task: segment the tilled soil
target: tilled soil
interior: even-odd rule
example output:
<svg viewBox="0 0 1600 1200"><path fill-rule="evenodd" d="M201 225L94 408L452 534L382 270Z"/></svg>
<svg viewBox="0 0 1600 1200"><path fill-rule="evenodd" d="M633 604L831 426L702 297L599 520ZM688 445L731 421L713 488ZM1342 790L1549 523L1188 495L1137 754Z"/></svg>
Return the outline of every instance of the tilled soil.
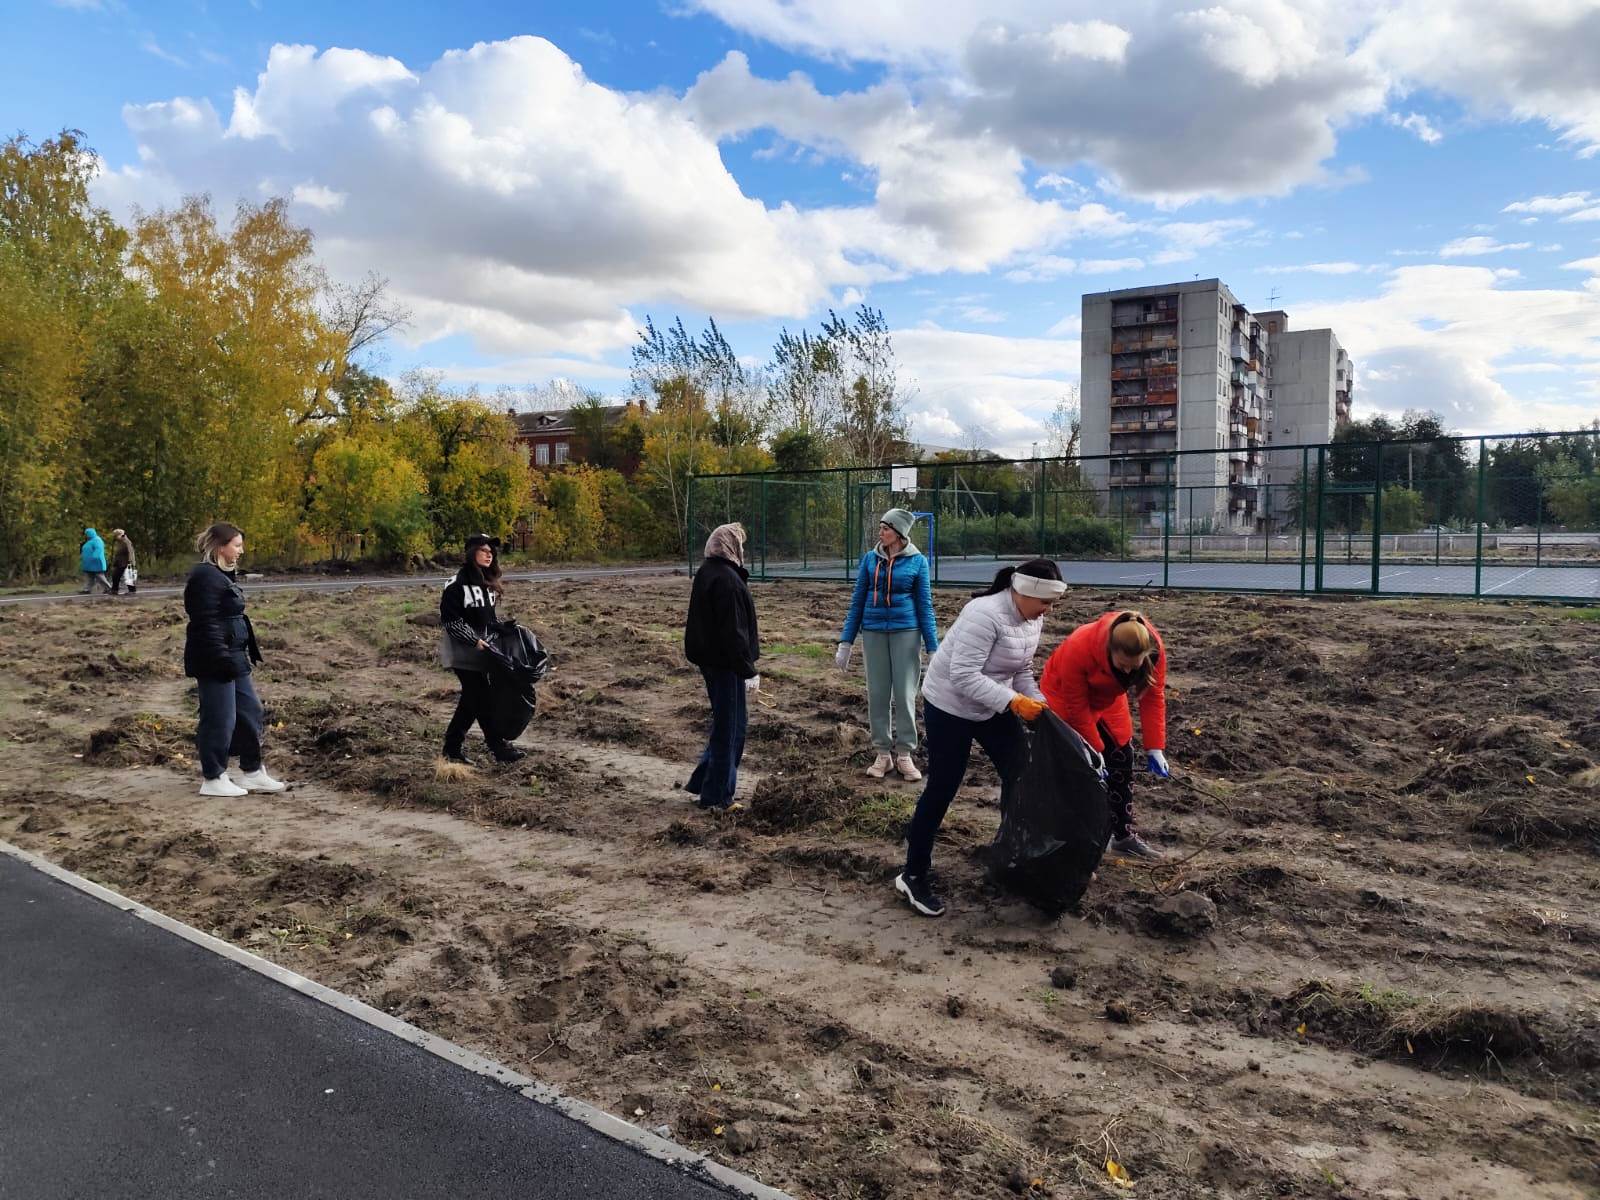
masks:
<svg viewBox="0 0 1600 1200"><path fill-rule="evenodd" d="M251 606L268 660L257 681L269 710L269 766L298 785L287 795L230 801L195 796L192 696L179 668L183 615L169 600L0 610L0 835L222 937L734 1164L802 1198L1119 1194L1122 1173L1144 1197L1577 1197L1600 1191L1600 627L1560 609L1516 605L1139 596L1172 650L1170 782L1139 780L1142 829L1170 855L1163 865L1108 861L1077 912L1053 921L986 884L980 854L998 824L997 779L977 760L935 851L952 910L942 922L917 919L891 893L915 785L868 779L863 680L830 669L843 589L820 584L759 586L765 701L753 707L741 815L703 815L679 788L704 738L705 693L679 651L687 581L666 577L509 586L505 608L545 638L558 662L516 766L441 773L435 760L455 681L434 665L436 589L258 595ZM1135 598L1075 590L1049 622L1047 650L1078 621ZM946 627L965 596L936 598Z"/></svg>

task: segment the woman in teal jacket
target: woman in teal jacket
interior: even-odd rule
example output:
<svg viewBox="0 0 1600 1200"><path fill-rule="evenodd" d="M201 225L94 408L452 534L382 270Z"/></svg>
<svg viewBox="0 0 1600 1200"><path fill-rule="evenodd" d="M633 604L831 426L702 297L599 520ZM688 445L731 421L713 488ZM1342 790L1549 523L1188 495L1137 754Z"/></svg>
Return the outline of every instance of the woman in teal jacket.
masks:
<svg viewBox="0 0 1600 1200"><path fill-rule="evenodd" d="M882 779L892 767L908 782L922 779L911 757L918 741L914 707L920 681L919 645L931 656L939 647L932 600L929 562L908 539L916 517L897 507L886 512L881 520L878 543L862 557L849 612L836 654L836 666L847 672L857 633L862 635L867 676L870 724L877 755L867 774Z"/></svg>
<svg viewBox="0 0 1600 1200"><path fill-rule="evenodd" d="M90 594L97 587L101 587L109 594L113 590L105 574L107 565L104 542L93 527L86 527L84 531L84 540L80 548L80 568L84 578L83 594Z"/></svg>

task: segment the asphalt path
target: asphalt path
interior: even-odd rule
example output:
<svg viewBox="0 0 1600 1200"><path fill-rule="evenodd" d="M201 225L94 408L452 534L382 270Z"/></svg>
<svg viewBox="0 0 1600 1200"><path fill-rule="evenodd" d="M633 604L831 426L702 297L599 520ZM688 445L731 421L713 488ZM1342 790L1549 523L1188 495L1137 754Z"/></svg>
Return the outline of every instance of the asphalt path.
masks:
<svg viewBox="0 0 1600 1200"><path fill-rule="evenodd" d="M732 1196L782 1196L728 1171L714 1181L693 1154L591 1110L576 1117L363 1018L360 1009L435 1046L446 1045L332 992L345 1007L303 993L327 990L225 946L114 897L100 898L21 860L0 842L0 1196L7 1200L282 1198L504 1200L509 1197L627 1200L716 1200ZM620 1128L623 1141L595 1126Z"/></svg>
<svg viewBox="0 0 1600 1200"><path fill-rule="evenodd" d="M438 573L420 573L402 576L321 577L271 576L242 580L242 585L250 592L285 591L313 591L336 592L352 590L358 587L406 587L434 583L442 587L455 572L441 569ZM89 595L77 591L23 594L0 597L0 606L54 603L91 603L136 602L143 599L182 596L182 585L140 585L133 595L111 597L103 593ZM656 564L640 566L587 567L506 573L505 579L519 581L540 581L637 576L669 576L686 568L673 565Z"/></svg>

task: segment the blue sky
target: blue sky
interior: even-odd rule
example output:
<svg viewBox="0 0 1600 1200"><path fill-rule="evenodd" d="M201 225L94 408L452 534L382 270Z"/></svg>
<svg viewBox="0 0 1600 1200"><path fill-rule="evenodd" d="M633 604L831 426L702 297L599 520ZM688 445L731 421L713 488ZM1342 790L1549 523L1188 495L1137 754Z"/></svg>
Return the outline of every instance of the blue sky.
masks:
<svg viewBox="0 0 1600 1200"><path fill-rule="evenodd" d="M619 391L633 329L645 317L718 318L742 354L762 362L777 332L865 298L894 328L916 432L927 442L1026 449L1077 376L1077 315L1082 291L1219 275L1249 305L1286 307L1296 328L1331 325L1357 360L1357 414L1432 407L1465 433L1586 423L1600 406L1600 0L1306 0L1130 1L1115 8L1067 0L946 0L934 21L927 5L830 0L680 0L667 4L433 4L12 0L0 60L0 125L36 137L80 127L105 160L97 194L120 215L205 190L219 205L287 194L335 275L385 274L414 315L383 367L434 366L456 381L521 387L560 377Z"/></svg>

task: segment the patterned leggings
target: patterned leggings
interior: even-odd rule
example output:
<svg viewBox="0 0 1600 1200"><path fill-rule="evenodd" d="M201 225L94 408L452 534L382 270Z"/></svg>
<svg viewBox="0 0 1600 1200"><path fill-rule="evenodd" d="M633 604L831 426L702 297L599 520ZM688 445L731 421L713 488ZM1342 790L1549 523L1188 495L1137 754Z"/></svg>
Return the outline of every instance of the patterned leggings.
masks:
<svg viewBox="0 0 1600 1200"><path fill-rule="evenodd" d="M1114 837L1125 837L1133 832L1134 824L1132 782L1134 758L1132 743L1118 744L1106 725L1102 721L1097 728L1105 749L1104 755L1108 772L1107 786Z"/></svg>

